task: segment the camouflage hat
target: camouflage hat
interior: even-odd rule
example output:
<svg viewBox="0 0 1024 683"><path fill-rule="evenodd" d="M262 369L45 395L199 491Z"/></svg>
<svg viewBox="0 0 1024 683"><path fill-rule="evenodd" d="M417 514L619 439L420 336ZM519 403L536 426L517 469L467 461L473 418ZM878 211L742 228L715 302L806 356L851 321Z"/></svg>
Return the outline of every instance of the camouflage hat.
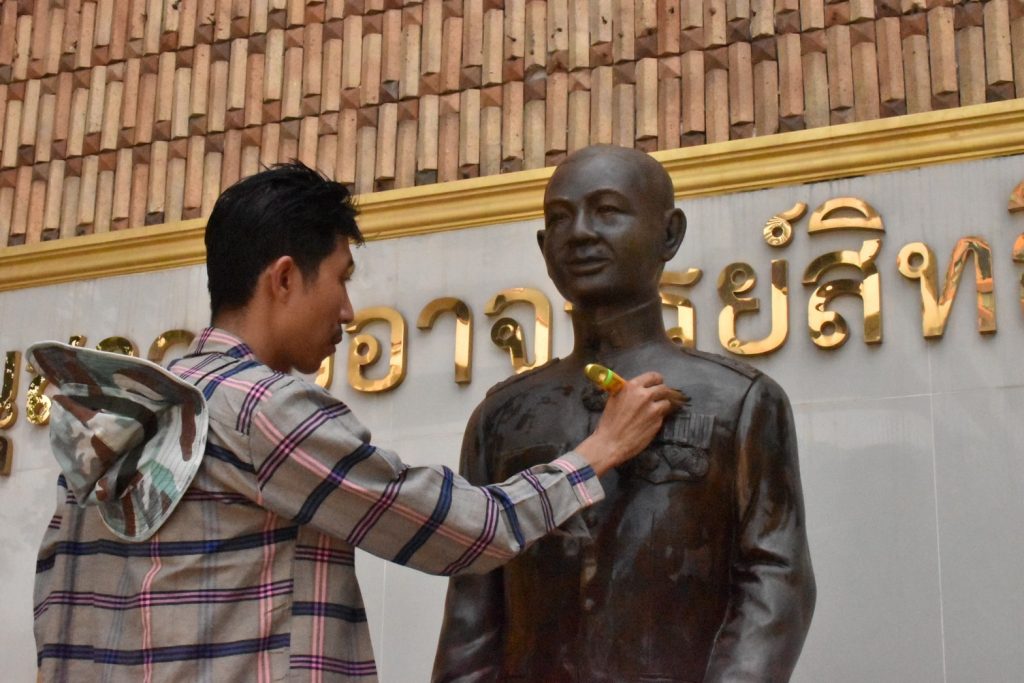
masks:
<svg viewBox="0 0 1024 683"><path fill-rule="evenodd" d="M116 536L131 541L144 541L158 530L181 499L200 466L207 438L208 410L201 391L150 361L53 342L43 342L32 345L25 354L34 366L56 389L51 409L50 446L79 505L96 504L105 523Z"/></svg>

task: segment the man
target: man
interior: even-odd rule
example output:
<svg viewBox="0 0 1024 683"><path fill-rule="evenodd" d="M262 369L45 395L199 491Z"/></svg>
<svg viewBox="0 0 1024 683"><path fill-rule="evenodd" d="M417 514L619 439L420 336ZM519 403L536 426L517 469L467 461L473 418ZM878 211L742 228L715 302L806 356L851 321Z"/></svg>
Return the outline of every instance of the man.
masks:
<svg viewBox="0 0 1024 683"><path fill-rule="evenodd" d="M346 286L354 267L349 241L362 241L347 191L298 163L272 169L236 184L218 199L207 226L206 247L213 325L198 336L188 354L170 366L173 377L144 362L50 343L31 348L32 361L59 387L50 437L63 468L57 512L40 549L36 590L36 633L42 679L65 681L181 681L374 680L375 668L352 556L355 546L420 570L442 574L490 570L603 494L596 477L644 448L676 401L654 372L640 375L609 406L593 435L541 465L496 486L473 487L443 467L407 467L394 454L372 446L369 433L343 404L318 387L287 374L293 370L312 373L341 340L341 328L354 317Z"/></svg>
<svg viewBox="0 0 1024 683"><path fill-rule="evenodd" d="M521 468L544 461L592 428L604 399L581 377L584 365L594 362L628 373L653 367L690 399L640 457L602 476L606 500L573 518L502 569L477 577L452 579L434 675L436 681L624 682L629 681L787 681L799 654L814 609L815 587L808 553L792 416L784 391L757 370L723 358L675 347L665 335L658 287L664 264L675 255L685 232L685 215L675 207L671 180L657 161L636 150L601 146L578 150L557 167L545 191L543 228L537 235L549 275L572 306L575 346L569 356L497 386L476 409L465 434L461 471L474 484L497 481Z"/></svg>

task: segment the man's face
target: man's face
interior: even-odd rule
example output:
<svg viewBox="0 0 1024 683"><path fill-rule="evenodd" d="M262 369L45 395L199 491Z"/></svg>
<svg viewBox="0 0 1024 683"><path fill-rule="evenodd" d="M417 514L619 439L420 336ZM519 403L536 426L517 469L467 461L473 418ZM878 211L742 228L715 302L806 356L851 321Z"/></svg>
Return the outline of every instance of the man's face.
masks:
<svg viewBox="0 0 1024 683"><path fill-rule="evenodd" d="M296 295L288 301L289 335L287 343L289 366L305 373L313 373L318 369L323 359L335 353L337 345L341 342L343 329L354 317L353 308L347 290L347 283L354 271L354 263L348 241L340 238L336 250L323 260L314 276L303 277Z"/></svg>
<svg viewBox="0 0 1024 683"><path fill-rule="evenodd" d="M643 174L636 164L612 154L595 154L571 159L558 167L546 190L544 203L545 227L538 237L549 274L558 289L569 301L578 306L637 304L657 296L658 281L664 262L662 251L666 215L644 182Z"/></svg>

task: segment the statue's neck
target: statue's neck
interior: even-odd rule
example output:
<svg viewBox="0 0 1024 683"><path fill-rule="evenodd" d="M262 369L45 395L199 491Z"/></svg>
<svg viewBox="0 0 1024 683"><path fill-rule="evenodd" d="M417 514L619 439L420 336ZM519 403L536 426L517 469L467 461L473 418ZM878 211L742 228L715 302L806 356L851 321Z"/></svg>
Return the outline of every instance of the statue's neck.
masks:
<svg viewBox="0 0 1024 683"><path fill-rule="evenodd" d="M667 337L662 316L660 300L655 299L625 310L590 310L578 307L571 312L575 339L572 357L582 362L589 362L643 345L658 344L672 345Z"/></svg>

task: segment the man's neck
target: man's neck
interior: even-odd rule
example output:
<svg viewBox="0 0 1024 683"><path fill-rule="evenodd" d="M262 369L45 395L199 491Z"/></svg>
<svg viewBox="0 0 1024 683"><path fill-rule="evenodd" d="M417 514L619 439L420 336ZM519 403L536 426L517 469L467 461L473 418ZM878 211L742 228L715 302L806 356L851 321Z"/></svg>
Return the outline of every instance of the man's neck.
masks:
<svg viewBox="0 0 1024 683"><path fill-rule="evenodd" d="M672 345L667 337L662 316L660 300L655 299L631 308L615 310L590 310L580 307L574 308L572 314L575 342L571 357L584 363L643 345L657 344Z"/></svg>
<svg viewBox="0 0 1024 683"><path fill-rule="evenodd" d="M291 368L286 368L276 361L276 357L273 351L275 347L270 332L270 327L256 311L252 310L255 306L251 304L243 308L219 313L210 324L236 337L246 344L257 359L274 369L283 372L289 372Z"/></svg>

